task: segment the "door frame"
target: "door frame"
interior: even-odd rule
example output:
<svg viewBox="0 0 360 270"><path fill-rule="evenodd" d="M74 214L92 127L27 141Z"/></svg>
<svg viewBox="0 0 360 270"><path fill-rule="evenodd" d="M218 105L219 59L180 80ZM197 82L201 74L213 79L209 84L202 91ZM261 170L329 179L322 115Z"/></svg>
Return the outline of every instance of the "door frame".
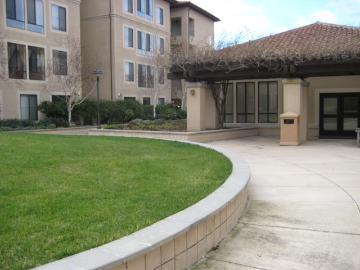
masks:
<svg viewBox="0 0 360 270"><path fill-rule="evenodd" d="M360 127L360 92L346 92L342 93L336 92L338 93L320 93L319 102L320 100L319 109L319 138L352 138L356 137L356 133L353 131L343 131L343 121L346 116L350 117L355 115L345 114L344 111L344 97L351 97L353 96L358 98L358 111L357 115L358 121L358 127ZM338 102L337 115L336 114L337 122L337 127L338 127L337 131L326 131L323 129L324 121L325 116L323 112L324 108L324 99L330 97L337 98Z"/></svg>

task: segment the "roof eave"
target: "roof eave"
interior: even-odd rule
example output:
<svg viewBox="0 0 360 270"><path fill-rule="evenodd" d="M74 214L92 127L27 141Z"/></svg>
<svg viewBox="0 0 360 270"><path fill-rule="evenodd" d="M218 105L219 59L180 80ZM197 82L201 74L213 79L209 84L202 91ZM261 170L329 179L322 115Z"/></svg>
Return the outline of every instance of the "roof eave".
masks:
<svg viewBox="0 0 360 270"><path fill-rule="evenodd" d="M215 22L219 22L220 20L220 19L202 8L196 5L191 2L179 2L175 1L175 2L171 4L171 9L182 8L186 7L194 9L194 10L208 18L214 21Z"/></svg>

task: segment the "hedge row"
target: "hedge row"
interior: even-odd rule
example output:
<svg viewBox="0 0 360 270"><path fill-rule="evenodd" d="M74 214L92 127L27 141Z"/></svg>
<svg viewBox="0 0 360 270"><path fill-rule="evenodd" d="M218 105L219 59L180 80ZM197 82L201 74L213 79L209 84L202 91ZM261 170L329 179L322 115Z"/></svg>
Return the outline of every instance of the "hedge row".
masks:
<svg viewBox="0 0 360 270"><path fill-rule="evenodd" d="M153 106L140 104L138 101L100 101L100 115L102 124L114 124L127 123L135 119L149 120L153 119ZM97 106L95 101L88 100L75 107L72 113L72 121L80 125L92 125L96 123L97 115ZM47 118L54 119L60 119L67 120L67 113L66 104L62 102L46 102L40 103L39 110L40 111L45 114ZM186 119L186 112L173 105L170 104L166 105L160 105L156 107L157 119L165 119L169 120L182 119Z"/></svg>
<svg viewBox="0 0 360 270"><path fill-rule="evenodd" d="M0 120L0 131L24 130L33 129L48 129L55 128L58 126L63 126L63 127L67 126L66 120L65 122L60 119L51 119L47 118L45 119L40 121L36 121L22 120L16 119Z"/></svg>

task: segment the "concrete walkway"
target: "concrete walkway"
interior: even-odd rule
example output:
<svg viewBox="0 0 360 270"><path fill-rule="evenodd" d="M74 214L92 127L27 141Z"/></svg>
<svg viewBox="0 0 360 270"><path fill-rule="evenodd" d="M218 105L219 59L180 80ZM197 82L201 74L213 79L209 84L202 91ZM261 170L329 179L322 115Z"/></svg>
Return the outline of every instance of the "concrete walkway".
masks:
<svg viewBox="0 0 360 270"><path fill-rule="evenodd" d="M242 218L230 237L222 242L218 249L209 254L207 259L195 269L262 270L305 270L309 269L320 270L360 270L360 148L356 147L355 141L335 140L324 140L309 142L300 147L280 147L276 140L259 137L246 139L218 142L212 144L230 148L235 151L249 163L252 171L252 179L250 185L250 201L247 214Z"/></svg>

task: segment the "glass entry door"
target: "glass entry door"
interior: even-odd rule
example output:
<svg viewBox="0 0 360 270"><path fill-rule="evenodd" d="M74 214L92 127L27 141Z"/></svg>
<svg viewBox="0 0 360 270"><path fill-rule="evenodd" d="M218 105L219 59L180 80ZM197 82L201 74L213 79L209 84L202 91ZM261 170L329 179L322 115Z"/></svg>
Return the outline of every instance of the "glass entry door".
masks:
<svg viewBox="0 0 360 270"><path fill-rule="evenodd" d="M360 93L336 93L332 94L320 94L320 137L355 137L355 133L354 130L360 126Z"/></svg>

